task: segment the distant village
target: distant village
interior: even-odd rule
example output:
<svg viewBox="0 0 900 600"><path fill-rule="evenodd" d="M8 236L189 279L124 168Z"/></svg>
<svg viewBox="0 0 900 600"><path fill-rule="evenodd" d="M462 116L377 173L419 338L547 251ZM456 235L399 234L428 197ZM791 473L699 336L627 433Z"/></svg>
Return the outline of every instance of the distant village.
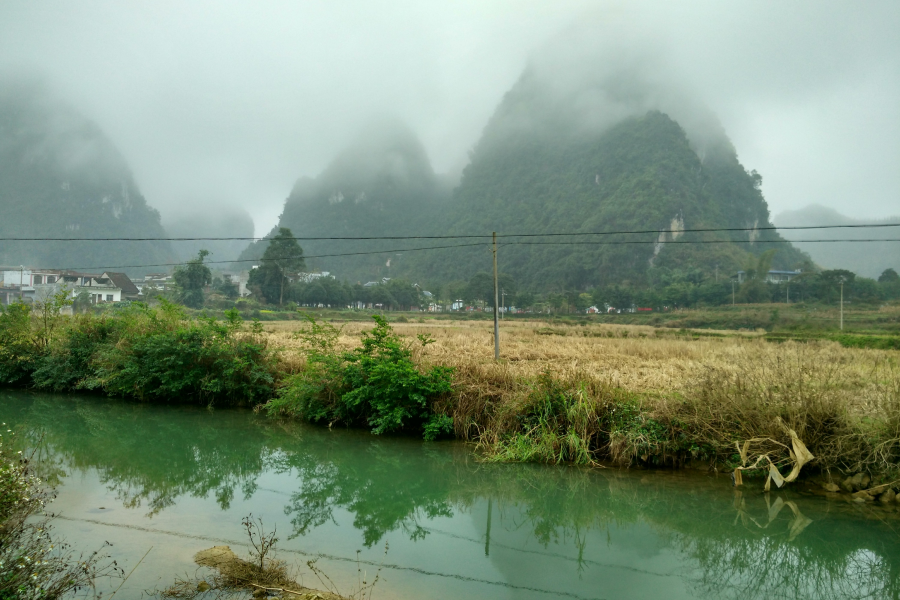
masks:
<svg viewBox="0 0 900 600"><path fill-rule="evenodd" d="M88 273L59 269L40 269L21 266L0 266L0 304L7 305L18 301L29 303L46 298L64 288L70 290L72 298L84 297L91 305L129 301L142 301L148 298L151 291L164 292L173 288L173 275L165 273L148 274L141 278L132 279L124 272L104 271L100 273ZM223 274L230 282L237 286L241 297L247 297L250 293L247 287L248 275L246 271L238 274Z"/></svg>
<svg viewBox="0 0 900 600"><path fill-rule="evenodd" d="M90 305L114 304L126 301L147 301L154 295L174 290L175 286L173 275L168 273L152 273L133 279L123 272L108 271L90 273L61 269L34 268L22 266L0 266L0 305L22 302L29 304L46 299L64 289L68 290L72 299ZM442 304L429 291L419 290L423 302L420 307L412 307L430 312L459 311L463 312L485 310L485 306L481 306L459 299ZM624 307L614 307L608 304L598 304L580 308L588 314L607 313L630 313L669 309L669 307L643 307L636 304ZM237 289L239 299L251 297L253 292L248 288L249 270L236 273L221 273L217 275ZM801 275L801 271L770 270L765 279L766 283L784 284ZM308 284L322 278L334 278L333 274L327 272L300 273L288 278L292 282ZM357 309L383 308L382 304L354 301L348 307ZM745 271L739 271L729 278L738 286L746 280ZM380 281L370 281L360 285L368 289L390 282L388 277ZM513 313L526 311L512 306L502 306L499 311ZM73 307L66 307L64 311L71 314ZM310 306L327 306L314 304Z"/></svg>

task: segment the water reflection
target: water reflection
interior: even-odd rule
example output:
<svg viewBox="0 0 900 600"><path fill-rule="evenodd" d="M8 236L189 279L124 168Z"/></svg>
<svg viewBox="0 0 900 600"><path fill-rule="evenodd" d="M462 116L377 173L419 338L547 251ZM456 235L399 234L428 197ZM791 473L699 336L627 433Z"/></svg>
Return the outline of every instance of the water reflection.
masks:
<svg viewBox="0 0 900 600"><path fill-rule="evenodd" d="M670 580L677 578L690 596L749 598L897 598L900 591L900 527L893 511L810 498L796 493L733 492L726 480L681 473L642 473L526 465L504 466L478 464L468 449L458 444L424 444L416 440L381 438L358 432L333 432L292 423L276 423L240 410L215 411L138 405L84 398L0 392L2 420L19 426L32 442L42 438L47 472L62 480L72 472L94 470L126 507L138 508L152 517L186 497L208 498L225 511L237 496L252 500L263 477L277 476L294 536L302 536L337 521L337 511L350 514L360 542L371 548L398 531L413 544L430 537L451 540L460 553L482 557L520 589L545 589L548 579L559 577L558 589L592 589L607 597L631 576L650 592L674 598ZM470 520L468 530L459 526L460 520Z"/></svg>

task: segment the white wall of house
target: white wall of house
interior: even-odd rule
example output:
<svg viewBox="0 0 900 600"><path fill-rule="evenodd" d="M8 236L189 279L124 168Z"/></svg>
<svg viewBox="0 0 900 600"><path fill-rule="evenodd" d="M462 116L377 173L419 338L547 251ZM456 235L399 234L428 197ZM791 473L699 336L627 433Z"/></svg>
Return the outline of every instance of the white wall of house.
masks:
<svg viewBox="0 0 900 600"><path fill-rule="evenodd" d="M30 285L32 273L31 269L18 270L20 269L11 270L7 269L7 270L0 271L0 282L7 286L16 285L14 286L23 285Z"/></svg>

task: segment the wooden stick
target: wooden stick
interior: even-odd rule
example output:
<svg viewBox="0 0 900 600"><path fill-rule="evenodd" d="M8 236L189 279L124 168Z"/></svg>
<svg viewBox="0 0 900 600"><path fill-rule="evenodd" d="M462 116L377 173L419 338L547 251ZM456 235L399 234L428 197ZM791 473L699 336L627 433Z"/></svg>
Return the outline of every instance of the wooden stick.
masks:
<svg viewBox="0 0 900 600"><path fill-rule="evenodd" d="M146 557L152 549L153 547L152 545L148 550L133 568L118 587L114 591L110 596L110 600L111 600L127 580Z"/></svg>

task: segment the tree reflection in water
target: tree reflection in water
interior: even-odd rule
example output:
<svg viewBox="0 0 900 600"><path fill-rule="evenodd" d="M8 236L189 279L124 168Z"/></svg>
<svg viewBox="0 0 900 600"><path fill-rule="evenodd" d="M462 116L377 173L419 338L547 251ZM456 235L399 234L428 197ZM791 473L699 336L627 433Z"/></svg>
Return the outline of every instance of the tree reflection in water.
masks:
<svg viewBox="0 0 900 600"><path fill-rule="evenodd" d="M204 411L191 408L142 405L93 398L0 392L2 420L23 428L30 440L42 440L47 473L63 478L66 472L93 469L127 507L145 507L152 516L185 497L214 498L218 506L226 510L237 493L251 499L262 473L276 473L293 481L285 511L293 526L293 536L300 536L335 519L335 509L350 512L366 546L377 545L388 532L401 531L415 541L429 534L428 521L466 511L490 497L496 527L514 514L514 526L545 547L571 544L585 567L590 533L636 524L649 524L659 542L684 556L684 574L698 596L744 598L897 598L900 591L900 525L893 511L804 497L792 492L732 492L726 479L671 472L650 473L527 465L490 465L477 463L469 448L457 443L426 444L417 440L376 437L364 432L333 431L292 423L277 423L240 410Z"/></svg>

